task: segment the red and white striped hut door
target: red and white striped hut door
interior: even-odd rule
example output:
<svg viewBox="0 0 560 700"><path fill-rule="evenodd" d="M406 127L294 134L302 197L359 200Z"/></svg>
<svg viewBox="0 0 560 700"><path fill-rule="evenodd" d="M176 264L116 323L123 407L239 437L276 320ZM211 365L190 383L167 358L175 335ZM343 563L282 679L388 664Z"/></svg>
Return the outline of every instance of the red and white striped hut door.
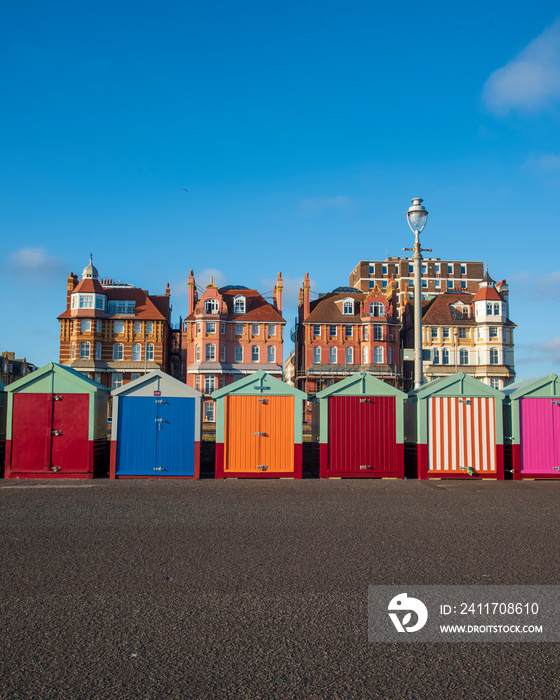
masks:
<svg viewBox="0 0 560 700"><path fill-rule="evenodd" d="M470 469L479 474L496 474L496 433L494 405L494 398L456 397L430 397L428 409L428 437L429 473L467 475Z"/></svg>

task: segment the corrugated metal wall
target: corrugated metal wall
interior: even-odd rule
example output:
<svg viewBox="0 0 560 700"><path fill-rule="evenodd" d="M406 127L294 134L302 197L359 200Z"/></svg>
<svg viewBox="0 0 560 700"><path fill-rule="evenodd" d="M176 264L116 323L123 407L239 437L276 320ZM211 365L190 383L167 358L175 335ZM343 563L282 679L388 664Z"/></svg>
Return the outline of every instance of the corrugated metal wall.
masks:
<svg viewBox="0 0 560 700"><path fill-rule="evenodd" d="M496 430L493 398L447 397L433 397L428 399L428 445L429 471L464 474L469 466L479 473L496 473Z"/></svg>
<svg viewBox="0 0 560 700"><path fill-rule="evenodd" d="M259 396L227 395L225 399L225 461L224 468L226 472L253 472L257 474L266 471L294 471L294 398L290 396Z"/></svg>
<svg viewBox="0 0 560 700"><path fill-rule="evenodd" d="M329 471L348 472L370 471L381 474L395 471L396 467L396 409L394 397L340 396L332 396L329 400Z"/></svg>
<svg viewBox="0 0 560 700"><path fill-rule="evenodd" d="M539 398L525 398L520 400L520 428L521 468L523 473L549 473L553 475L558 475L559 471L553 467L560 467L560 407L557 399Z"/></svg>

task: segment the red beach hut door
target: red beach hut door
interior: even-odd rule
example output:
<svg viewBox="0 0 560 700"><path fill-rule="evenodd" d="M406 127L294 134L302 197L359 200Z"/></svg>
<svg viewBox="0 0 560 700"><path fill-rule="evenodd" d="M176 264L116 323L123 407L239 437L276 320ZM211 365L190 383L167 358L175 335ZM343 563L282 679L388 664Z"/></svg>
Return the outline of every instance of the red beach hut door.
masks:
<svg viewBox="0 0 560 700"><path fill-rule="evenodd" d="M521 438L521 449L522 471L526 473L548 473L552 475L560 473L560 401L546 398L529 398L520 400Z"/></svg>
<svg viewBox="0 0 560 700"><path fill-rule="evenodd" d="M329 399L329 472L372 472L380 475L394 472L396 468L396 410L394 397L334 396Z"/></svg>
<svg viewBox="0 0 560 700"><path fill-rule="evenodd" d="M67 472L87 472L88 462L88 447L89 398L87 394L61 394L52 396L51 467L52 471Z"/></svg>

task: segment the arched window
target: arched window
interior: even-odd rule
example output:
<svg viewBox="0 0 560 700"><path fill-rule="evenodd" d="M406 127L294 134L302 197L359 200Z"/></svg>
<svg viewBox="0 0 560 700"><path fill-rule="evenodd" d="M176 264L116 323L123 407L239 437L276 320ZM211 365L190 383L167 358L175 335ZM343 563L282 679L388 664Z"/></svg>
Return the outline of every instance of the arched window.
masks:
<svg viewBox="0 0 560 700"><path fill-rule="evenodd" d="M76 342L72 341L71 346L70 358L71 360L75 359L75 343Z"/></svg>
<svg viewBox="0 0 560 700"><path fill-rule="evenodd" d="M275 346L271 345L269 345L267 351L267 362L270 363L275 363L276 361L276 350Z"/></svg>
<svg viewBox="0 0 560 700"><path fill-rule="evenodd" d="M216 359L216 348L215 344L210 343L212 344L207 344L205 348L205 360L208 361L215 361Z"/></svg>
<svg viewBox="0 0 560 700"><path fill-rule="evenodd" d="M434 347L433 354L433 364L435 365L439 365L440 361L440 354L439 349L435 348Z"/></svg>
<svg viewBox="0 0 560 700"><path fill-rule="evenodd" d="M490 348L490 363L491 365L495 365L499 364L499 353L498 349L494 348Z"/></svg>
<svg viewBox="0 0 560 700"><path fill-rule="evenodd" d="M235 345L235 362L239 363L244 361L243 360L243 348L241 345L237 345L236 347Z"/></svg>
<svg viewBox="0 0 560 700"><path fill-rule="evenodd" d="M124 348L123 344L121 343L117 343L113 344L113 360L116 361L123 360Z"/></svg>
<svg viewBox="0 0 560 700"><path fill-rule="evenodd" d="M313 362L317 364L321 364L321 347L319 346L315 346L313 350Z"/></svg>
<svg viewBox="0 0 560 700"><path fill-rule="evenodd" d="M469 351L466 349L461 349L460 352L460 364L463 365L468 365L469 363Z"/></svg>
<svg viewBox="0 0 560 700"><path fill-rule="evenodd" d="M337 348L333 346L332 345L329 349L329 363L333 364L337 363Z"/></svg>
<svg viewBox="0 0 560 700"><path fill-rule="evenodd" d="M445 348L443 349L442 350L442 365L449 365L450 359L449 349Z"/></svg>
<svg viewBox="0 0 560 700"><path fill-rule="evenodd" d="M97 360L101 360L102 358L102 343L98 342L96 344L96 352L95 359Z"/></svg>
<svg viewBox="0 0 560 700"><path fill-rule="evenodd" d="M376 346L374 349L373 361L377 364L383 363L383 347L381 346Z"/></svg>
<svg viewBox="0 0 560 700"><path fill-rule="evenodd" d="M369 350L368 346L364 346L362 349L362 363L364 364L368 364L369 362Z"/></svg>
<svg viewBox="0 0 560 700"><path fill-rule="evenodd" d="M375 317L381 317L385 316L385 309L384 305L380 302L374 302L370 304L370 316Z"/></svg>
<svg viewBox="0 0 560 700"><path fill-rule="evenodd" d="M142 357L142 347L140 343L134 343L132 346L132 360L135 361L141 361Z"/></svg>
<svg viewBox="0 0 560 700"><path fill-rule="evenodd" d="M353 364L353 348L351 347L347 347L345 351L345 360L346 364Z"/></svg>
<svg viewBox="0 0 560 700"><path fill-rule="evenodd" d="M246 298L240 295L234 298L234 314L244 314L246 311Z"/></svg>
<svg viewBox="0 0 560 700"><path fill-rule="evenodd" d="M83 342L80 342L79 350L80 354L80 359L90 359L90 343L86 341L81 341Z"/></svg>
<svg viewBox="0 0 560 700"><path fill-rule="evenodd" d="M150 343L148 343L146 347L146 361L153 361L154 359L154 344Z"/></svg>
<svg viewBox="0 0 560 700"><path fill-rule="evenodd" d="M195 349L195 361L198 362L201 360L201 351L200 344L196 344Z"/></svg>
<svg viewBox="0 0 560 700"><path fill-rule="evenodd" d="M353 315L354 313L354 301L351 299L345 299L343 302L343 315Z"/></svg>
<svg viewBox="0 0 560 700"><path fill-rule="evenodd" d="M219 314L219 302L215 299L207 299L205 302L205 307L204 314Z"/></svg>
<svg viewBox="0 0 560 700"><path fill-rule="evenodd" d="M255 363L255 362L258 363L259 361L260 355L260 351L259 346L255 345L251 347L251 361Z"/></svg>

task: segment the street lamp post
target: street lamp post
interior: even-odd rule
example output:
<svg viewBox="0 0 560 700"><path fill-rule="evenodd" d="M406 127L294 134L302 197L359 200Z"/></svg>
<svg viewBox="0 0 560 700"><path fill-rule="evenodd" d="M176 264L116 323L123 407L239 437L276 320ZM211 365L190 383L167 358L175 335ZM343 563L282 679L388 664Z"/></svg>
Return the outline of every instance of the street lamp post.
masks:
<svg viewBox="0 0 560 700"><path fill-rule="evenodd" d="M420 246L419 234L423 231L427 221L428 212L422 205L422 198L414 198L406 214L408 223L415 236L414 248L404 248L404 250L413 250L414 284L414 389L421 387L423 381L422 360L422 298L421 277L422 251L431 251L431 249L422 249Z"/></svg>

